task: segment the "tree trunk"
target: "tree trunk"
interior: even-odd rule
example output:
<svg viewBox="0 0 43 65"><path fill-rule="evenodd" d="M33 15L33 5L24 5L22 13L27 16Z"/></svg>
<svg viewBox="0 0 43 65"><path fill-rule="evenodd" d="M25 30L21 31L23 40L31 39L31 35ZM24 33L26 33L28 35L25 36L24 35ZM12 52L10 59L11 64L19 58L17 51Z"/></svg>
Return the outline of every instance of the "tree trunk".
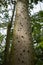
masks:
<svg viewBox="0 0 43 65"><path fill-rule="evenodd" d="M14 6L12 13L11 21L8 23L7 32L6 42L4 54L4 60L3 65L8 65L10 52L9 53L10 45L10 36L12 24L14 15L15 7L15 3Z"/></svg>
<svg viewBox="0 0 43 65"><path fill-rule="evenodd" d="M10 61L9 60L10 65L34 65L34 54L33 49L34 51L33 46L32 38L31 31L30 18L28 14L28 4L27 0L18 0L16 6L16 17L14 25L13 37L13 41L11 50Z"/></svg>

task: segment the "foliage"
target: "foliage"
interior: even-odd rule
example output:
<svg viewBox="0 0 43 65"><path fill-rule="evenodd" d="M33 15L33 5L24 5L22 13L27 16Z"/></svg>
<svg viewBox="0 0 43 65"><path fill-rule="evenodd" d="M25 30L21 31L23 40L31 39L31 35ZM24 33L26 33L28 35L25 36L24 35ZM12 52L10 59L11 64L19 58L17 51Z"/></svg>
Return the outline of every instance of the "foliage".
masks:
<svg viewBox="0 0 43 65"><path fill-rule="evenodd" d="M35 64L38 65L43 65L43 24L42 26L43 22L43 13L42 15L43 11L38 11L40 12L32 16L31 20L32 22L31 23L32 31L32 35L34 43L35 52L36 56L36 60Z"/></svg>
<svg viewBox="0 0 43 65"><path fill-rule="evenodd" d="M4 50L5 46L3 46L3 40L5 36L0 33L0 64L2 64L4 57Z"/></svg>
<svg viewBox="0 0 43 65"><path fill-rule="evenodd" d="M42 2L43 0L31 0L31 4L32 3L38 4L38 1Z"/></svg>

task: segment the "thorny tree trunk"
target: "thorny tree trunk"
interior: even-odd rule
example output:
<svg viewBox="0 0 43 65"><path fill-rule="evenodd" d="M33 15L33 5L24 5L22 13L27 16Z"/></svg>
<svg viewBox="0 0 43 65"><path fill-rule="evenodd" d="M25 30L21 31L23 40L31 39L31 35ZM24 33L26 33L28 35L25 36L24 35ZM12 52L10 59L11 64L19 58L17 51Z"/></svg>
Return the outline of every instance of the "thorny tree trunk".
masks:
<svg viewBox="0 0 43 65"><path fill-rule="evenodd" d="M10 62L9 61L10 65L34 65L34 54L33 49L34 51L33 46L32 38L31 31L30 18L28 14L28 1L26 0L18 0L16 6L16 17L14 25L13 38L12 49L11 49Z"/></svg>

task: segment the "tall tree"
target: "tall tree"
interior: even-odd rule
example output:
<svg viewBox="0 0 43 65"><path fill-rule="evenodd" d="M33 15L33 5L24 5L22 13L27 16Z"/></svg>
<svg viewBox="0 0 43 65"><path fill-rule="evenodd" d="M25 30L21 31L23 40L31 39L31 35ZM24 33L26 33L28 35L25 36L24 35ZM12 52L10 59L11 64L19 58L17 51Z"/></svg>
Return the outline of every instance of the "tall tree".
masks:
<svg viewBox="0 0 43 65"><path fill-rule="evenodd" d="M12 24L14 15L15 7L15 1L14 3L14 8L13 8L11 20L8 24L7 31L6 43L5 48L5 49L4 53L5 51L4 56L4 63L2 64L7 65L8 65L9 59L9 55L10 51L9 53L10 43L10 35Z"/></svg>
<svg viewBox="0 0 43 65"><path fill-rule="evenodd" d="M28 0L17 0L16 9L16 16L14 26L13 37L13 41L11 50L10 59L9 61L10 65L34 65L34 52L32 39L31 30L30 18L28 14Z"/></svg>

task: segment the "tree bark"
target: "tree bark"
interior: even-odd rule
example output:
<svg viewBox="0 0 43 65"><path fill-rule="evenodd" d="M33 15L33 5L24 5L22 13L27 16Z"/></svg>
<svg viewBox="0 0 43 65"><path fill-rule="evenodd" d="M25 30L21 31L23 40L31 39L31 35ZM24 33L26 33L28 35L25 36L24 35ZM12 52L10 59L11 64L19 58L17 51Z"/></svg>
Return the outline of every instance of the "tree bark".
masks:
<svg viewBox="0 0 43 65"><path fill-rule="evenodd" d="M7 32L6 42L4 54L4 60L3 65L8 65L10 52L9 53L10 45L10 36L12 24L14 15L15 7L15 3L14 6L12 13L11 21L8 23Z"/></svg>
<svg viewBox="0 0 43 65"><path fill-rule="evenodd" d="M9 60L10 65L34 65L34 54L33 43L32 38L31 29L30 18L28 14L28 0L18 0L16 6L16 17L14 25L13 37L13 41L11 50L10 61Z"/></svg>

